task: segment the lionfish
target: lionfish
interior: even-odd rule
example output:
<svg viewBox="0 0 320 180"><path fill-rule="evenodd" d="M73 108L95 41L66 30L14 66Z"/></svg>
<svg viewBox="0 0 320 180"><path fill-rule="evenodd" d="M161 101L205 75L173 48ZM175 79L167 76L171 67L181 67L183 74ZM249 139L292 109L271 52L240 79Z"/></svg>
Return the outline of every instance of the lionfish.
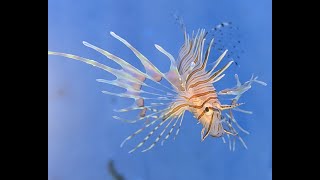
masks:
<svg viewBox="0 0 320 180"><path fill-rule="evenodd" d="M236 137L240 140L245 148L248 148L233 125L234 123L242 132L249 134L237 122L234 117L231 110L236 110L247 113L252 112L239 109L237 108L244 103L237 103L240 96L251 87L251 82L258 82L263 85L267 85L263 82L257 81L257 77L241 85L237 77L237 87L223 90L218 93L213 85L225 76L224 72L231 66L234 61L230 61L221 68L216 69L229 50L225 50L215 62L210 71L206 70L210 52L214 40L213 37L204 54L205 39L207 32L203 29L199 29L196 35L192 32L191 38L184 28L184 43L180 49L177 59L159 45L155 44L155 48L165 55L170 61L170 69L167 73L162 72L149 61L149 59L142 54L127 41L115 33L109 32L112 36L121 42L130 49L141 62L145 69L144 73L119 57L114 55L109 52L84 41L84 45L95 50L121 66L121 69L115 69L90 59L70 54L48 51L48 55L57 55L84 62L108 72L117 78L113 80L97 79L98 82L104 83L122 88L127 91L123 93L118 93L107 91L101 92L110 95L133 99L135 101L130 107L114 110L119 113L139 110L139 115L136 119L130 120L124 119L114 115L113 118L130 123L145 122L142 128L138 130L128 137L121 143L121 147L128 141L149 127L154 126L154 127L139 144L136 145L129 153L133 152L142 146L160 127L165 126L151 145L146 148L142 152L148 151L152 148L162 139L162 144L167 140L172 133L175 127L179 124L176 130L174 140L179 132L186 111L190 111L203 127L201 133L201 141L205 140L209 135L212 137L221 137L225 144L224 134L229 138L229 146L231 150L231 142L230 137L233 137L233 150L234 150ZM231 104L221 104L217 95L236 95L237 97L232 100ZM171 87L165 86L164 81L167 81ZM228 111L225 117L221 112ZM156 88L155 85L157 85L164 88ZM170 130L166 133L170 126Z"/></svg>

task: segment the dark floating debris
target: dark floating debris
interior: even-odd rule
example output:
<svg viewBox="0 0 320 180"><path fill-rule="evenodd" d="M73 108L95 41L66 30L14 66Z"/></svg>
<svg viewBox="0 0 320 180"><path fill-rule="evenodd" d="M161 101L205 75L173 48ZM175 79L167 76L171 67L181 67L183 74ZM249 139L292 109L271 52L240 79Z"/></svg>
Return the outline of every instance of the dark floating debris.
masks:
<svg viewBox="0 0 320 180"><path fill-rule="evenodd" d="M238 64L235 65L239 66L239 63L241 55L242 54L244 53L243 46L240 44L241 40L241 34L239 30L240 29L231 23L233 22L222 22L212 28L208 32L208 37L205 39L210 39L214 38L214 43L212 47L212 48L220 53L221 53L225 50L228 49L227 57L233 60Z"/></svg>
<svg viewBox="0 0 320 180"><path fill-rule="evenodd" d="M111 176L112 176L113 180L125 180L125 178L120 174L119 174L114 165L114 161L113 160L109 160L108 163L108 167L107 169Z"/></svg>

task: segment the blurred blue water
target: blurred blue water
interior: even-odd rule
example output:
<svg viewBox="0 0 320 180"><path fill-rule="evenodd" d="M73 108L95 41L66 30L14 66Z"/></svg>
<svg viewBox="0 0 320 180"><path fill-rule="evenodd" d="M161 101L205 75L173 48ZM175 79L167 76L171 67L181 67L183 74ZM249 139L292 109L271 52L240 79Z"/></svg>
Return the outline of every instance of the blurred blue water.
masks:
<svg viewBox="0 0 320 180"><path fill-rule="evenodd" d="M156 65L161 70L168 70L163 62L165 57L155 49L154 44L159 44L176 57L183 40L181 31L170 14L176 11L184 20L189 32L201 28L210 28L222 21L232 21L240 28L241 38L245 52L239 61L240 67L231 67L226 76L217 85L218 90L235 85L234 74L237 73L242 81L248 80L253 72L258 75L260 79L268 83L267 87L254 84L252 89L243 96L241 102L247 103L242 107L255 112L251 115L236 113L237 120L252 134L242 136L250 149L246 150L238 143L235 152L230 152L227 145L223 144L221 139L207 138L204 142L200 142L201 126L196 124L195 120L190 113L186 114L180 133L176 140L169 139L164 146L157 146L146 153L137 152L133 154L126 153L136 143L130 143L123 148L119 147L121 141L141 126L122 123L112 118L114 108L124 107L129 104L125 99L108 96L100 92L108 87L100 83L96 83L95 79L102 78L110 79L111 75L86 64L60 57L48 57L48 101L48 140L49 180L101 180L112 179L107 170L107 161L113 159L119 172L128 180L198 179L231 180L239 179L254 180L268 180L272 179L271 141L272 121L271 98L272 94L271 69L271 0L256 1L252 0L201 0L197 1L185 0L174 1L170 0L155 1L145 0L128 1L120 0L49 0L48 50L71 53L96 60L114 67L115 65L98 53L82 45L83 40L90 42L119 56L142 70L138 60L129 49L112 37L108 32L113 31L129 41ZM219 54L213 51L210 59L212 63Z"/></svg>

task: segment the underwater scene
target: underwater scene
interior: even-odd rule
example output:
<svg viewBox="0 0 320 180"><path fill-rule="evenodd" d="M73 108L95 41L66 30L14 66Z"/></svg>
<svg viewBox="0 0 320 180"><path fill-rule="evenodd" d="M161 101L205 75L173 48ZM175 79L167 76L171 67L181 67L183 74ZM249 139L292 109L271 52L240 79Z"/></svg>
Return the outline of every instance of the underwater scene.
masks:
<svg viewBox="0 0 320 180"><path fill-rule="evenodd" d="M272 0L255 0L134 0L48 0L48 180L213 180L272 180Z"/></svg>

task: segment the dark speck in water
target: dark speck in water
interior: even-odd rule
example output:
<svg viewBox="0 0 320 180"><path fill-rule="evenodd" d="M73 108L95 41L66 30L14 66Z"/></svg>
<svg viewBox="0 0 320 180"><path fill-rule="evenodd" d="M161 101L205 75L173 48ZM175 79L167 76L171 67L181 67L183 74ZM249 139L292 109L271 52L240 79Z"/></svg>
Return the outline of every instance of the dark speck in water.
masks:
<svg viewBox="0 0 320 180"><path fill-rule="evenodd" d="M66 93L64 89L62 88L60 88L57 92L57 96L60 97L66 96L65 95Z"/></svg>
<svg viewBox="0 0 320 180"><path fill-rule="evenodd" d="M108 163L107 169L109 173L112 177L113 180L125 180L125 178L120 174L119 173L115 167L114 165L114 161L113 160L109 160Z"/></svg>

